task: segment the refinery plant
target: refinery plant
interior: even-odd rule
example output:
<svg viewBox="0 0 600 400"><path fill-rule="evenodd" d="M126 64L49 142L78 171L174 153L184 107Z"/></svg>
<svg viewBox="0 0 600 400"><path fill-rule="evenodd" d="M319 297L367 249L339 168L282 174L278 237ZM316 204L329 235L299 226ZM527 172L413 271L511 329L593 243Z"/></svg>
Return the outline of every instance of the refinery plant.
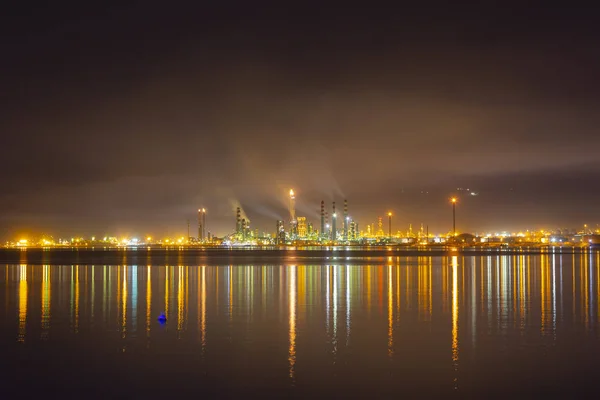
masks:
<svg viewBox="0 0 600 400"><path fill-rule="evenodd" d="M308 245L331 244L345 244L362 243L366 241L381 240L386 238L381 227L377 233L372 235L370 226L367 233L359 233L358 223L348 215L348 202L344 199L344 206L343 215L339 215L336 209L336 203L332 201L331 223L329 223L329 214L326 210L324 201L321 201L320 218L319 228L315 228L312 222L308 221L306 216L300 216L296 214L296 197L293 189L289 190L289 217L287 221L281 220L274 221L274 233L259 235L257 231L253 231L250 227L250 221L241 217L241 207L236 208L236 223L234 232L226 236L219 242L231 245L277 245L304 244ZM337 222L342 217L341 223Z"/></svg>
<svg viewBox="0 0 600 400"><path fill-rule="evenodd" d="M214 236L207 228L207 208L199 208L197 212L197 236L192 236L190 232L190 220L187 224L187 236L160 238L118 238L113 236L85 239L81 237L55 239L51 236L45 235L35 240L22 238L4 243L4 247L13 248L42 247L85 247L102 248L151 246L176 247L207 247L220 246L235 247L262 246L330 246L334 245L353 246L389 245L422 246L450 244L454 246L563 246L576 245L587 246L600 244L600 228L592 229L585 224L582 229L536 230L521 232L494 232L479 234L473 234L456 231L456 207L458 200L455 196L448 201L452 207L452 227L448 232L433 234L429 232L428 226L422 224L415 230L410 223L405 231L392 231L392 212L387 211L387 225L381 215L376 221L362 226L350 215L348 201L343 199L343 211L339 212L334 201L327 207L325 201L320 202L319 224L316 226L305 216L296 215L296 193L290 188L288 202L288 221L280 219L273 222L273 231L260 233L258 229L252 229L250 221L240 207L235 208L235 226L232 232L221 237Z"/></svg>
<svg viewBox="0 0 600 400"><path fill-rule="evenodd" d="M241 208L237 207L236 212L235 231L222 238L200 235L196 238L188 238L189 244L237 246L273 246L292 245L299 246L340 245L417 245L422 246L442 244L500 246L525 244L540 245L582 244L587 245L600 243L600 231L590 229L585 225L583 230L531 231L514 233L500 232L481 234L460 233L456 229L456 210L457 198L451 198L452 212L452 230L441 234L432 234L426 225L422 224L415 230L410 223L405 231L392 231L392 212L387 212L387 224L384 225L384 217L379 216L376 223L372 222L361 229L358 222L349 214L348 201L344 199L342 213L337 212L335 200L331 204L331 209L327 209L325 201L320 201L320 219L318 228L304 216L296 215L296 193L290 188L288 208L289 214L287 221L281 220L274 221L273 232L260 234L258 229L252 230L248 219L242 216ZM204 208L199 219L199 232L205 229L206 212Z"/></svg>

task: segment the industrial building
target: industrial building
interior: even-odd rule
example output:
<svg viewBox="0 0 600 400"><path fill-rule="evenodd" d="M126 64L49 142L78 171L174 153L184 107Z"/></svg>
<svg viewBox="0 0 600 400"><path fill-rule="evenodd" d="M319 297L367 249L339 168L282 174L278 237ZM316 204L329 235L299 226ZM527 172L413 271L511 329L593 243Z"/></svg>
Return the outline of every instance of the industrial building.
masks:
<svg viewBox="0 0 600 400"><path fill-rule="evenodd" d="M198 210L198 241L202 243L206 239L205 235L206 229L206 212L205 208L203 208Z"/></svg>

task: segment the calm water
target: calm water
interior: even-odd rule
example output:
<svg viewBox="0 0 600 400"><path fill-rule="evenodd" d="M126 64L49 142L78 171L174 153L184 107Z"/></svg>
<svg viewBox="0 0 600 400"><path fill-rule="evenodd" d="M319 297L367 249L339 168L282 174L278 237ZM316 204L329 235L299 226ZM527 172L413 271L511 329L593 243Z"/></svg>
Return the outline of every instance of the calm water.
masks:
<svg viewBox="0 0 600 400"><path fill-rule="evenodd" d="M306 265L284 258L267 264L163 266L124 265L0 265L0 336L5 390L25 397L42 389L63 398L152 397L191 395L198 397L285 396L380 398L448 396L501 397L508 395L570 397L596 388L600 355L600 254L470 257L387 257L374 264L328 265L313 259ZM164 325L156 319L162 311L168 316Z"/></svg>

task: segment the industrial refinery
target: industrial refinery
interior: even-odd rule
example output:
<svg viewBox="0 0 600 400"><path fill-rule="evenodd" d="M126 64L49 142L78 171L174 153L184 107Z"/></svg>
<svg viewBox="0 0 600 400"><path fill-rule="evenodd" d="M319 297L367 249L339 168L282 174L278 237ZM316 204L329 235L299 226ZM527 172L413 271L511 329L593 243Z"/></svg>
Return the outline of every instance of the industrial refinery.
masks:
<svg viewBox="0 0 600 400"><path fill-rule="evenodd" d="M220 238L204 234L206 223L206 210L202 209L199 215L199 238L189 238L184 242L191 245L234 246L316 246L345 245L349 246L382 245L414 245L421 246L447 244L470 246L551 245L566 245L573 244L588 245L600 243L600 229L592 230L585 224L582 230L558 230L514 232L495 232L475 234L461 232L456 230L456 207L458 199L454 197L448 202L452 207L452 224L447 232L431 233L427 225L421 224L415 228L410 224L402 229L393 230L393 214L390 210L377 217L376 221L360 226L350 212L348 199L344 199L342 213L336 207L336 200L327 205L323 199L320 203L319 222L317 226L306 216L298 215L296 208L297 193L291 188L288 193L288 218L273 221L273 231L260 233L258 229L252 229L249 218L244 217L241 207L236 208L235 228L233 232Z"/></svg>
<svg viewBox="0 0 600 400"><path fill-rule="evenodd" d="M329 215L324 201L321 201L320 216L320 224L318 229L306 216L296 215L296 195L293 189L289 189L288 221L280 220L274 221L274 232L259 234L257 229L253 231L250 227L250 221L242 217L241 208L237 206L235 231L217 242L233 245L278 245L301 244L313 245L337 243L342 244L349 244L363 242L370 239L383 239L384 235L371 235L370 230L366 233L359 233L358 224L348 213L348 201L344 200L343 216L337 213L335 200L331 204L331 224L328 219ZM204 243L208 241L201 238L200 242ZM342 218L341 224L337 221Z"/></svg>
<svg viewBox="0 0 600 400"><path fill-rule="evenodd" d="M580 244L587 245L600 243L600 231L591 229L586 225L580 230L558 230L514 232L494 232L479 234L462 233L456 230L456 206L458 199L454 197L449 201L452 207L452 226L447 232L431 233L427 225L421 224L415 228L410 224L402 229L393 230L393 214L390 210L384 214L388 220L379 215L376 220L361 227L349 211L349 203L347 199L343 199L343 209L341 213L336 207L336 200L327 205L323 199L320 203L319 222L317 226L305 216L298 215L296 208L296 192L290 188L288 195L288 218L273 221L273 231L260 233L258 229L252 229L249 219L244 215L240 206L236 208L235 228L233 232L220 238L205 234L206 224L206 211L203 207L199 212L198 223L198 237L180 238L178 243L186 243L190 245L227 246L277 246L292 245L296 246L345 245L409 245L424 246L442 244L491 246L527 245L557 245Z"/></svg>
<svg viewBox="0 0 600 400"><path fill-rule="evenodd" d="M387 222L381 214L375 221L361 225L351 216L348 199L343 199L343 208L341 212L337 209L335 199L328 204L321 199L317 225L306 216L298 215L296 208L296 192L291 188L287 194L288 218L273 220L273 231L262 232L251 227L251 221L239 205L235 209L235 220L230 233L219 237L208 231L207 218L208 210L204 207L197 209L197 236L192 236L190 229L190 221L187 222L187 236L183 235L175 237L155 238L148 236L144 238L107 236L100 238L92 237L88 239L81 237L55 239L47 234L35 239L21 238L4 243L4 247L15 248L40 247L44 248L57 247L128 247L151 246L182 247L213 247L217 246L238 247L261 246L375 246L379 245L428 246L432 245L475 246L495 247L500 246L561 246L578 245L587 246L600 244L600 230L583 225L582 229L532 230L517 232L503 232L469 233L457 231L456 218L456 206L459 200L455 197L449 198L452 214L452 222L447 232L431 233L427 225L422 224L414 228L411 223L401 229L393 230L393 214L390 210L383 214L387 217Z"/></svg>

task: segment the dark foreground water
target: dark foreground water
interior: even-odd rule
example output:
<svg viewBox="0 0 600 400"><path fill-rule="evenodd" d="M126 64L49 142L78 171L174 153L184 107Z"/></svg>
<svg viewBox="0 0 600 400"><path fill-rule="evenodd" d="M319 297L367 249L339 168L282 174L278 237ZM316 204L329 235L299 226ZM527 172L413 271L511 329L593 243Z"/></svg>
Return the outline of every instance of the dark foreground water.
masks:
<svg viewBox="0 0 600 400"><path fill-rule="evenodd" d="M502 397L571 398L595 392L600 372L600 253L499 256L389 257L373 264L311 259L309 265L287 257L246 265L221 265L217 262L200 265L0 265L0 344L5 398L27 397L43 393L51 398L176 398L191 396L198 398L281 398L285 397L340 398L430 398L434 396L483 398ZM168 316L165 325L156 320L162 311Z"/></svg>

